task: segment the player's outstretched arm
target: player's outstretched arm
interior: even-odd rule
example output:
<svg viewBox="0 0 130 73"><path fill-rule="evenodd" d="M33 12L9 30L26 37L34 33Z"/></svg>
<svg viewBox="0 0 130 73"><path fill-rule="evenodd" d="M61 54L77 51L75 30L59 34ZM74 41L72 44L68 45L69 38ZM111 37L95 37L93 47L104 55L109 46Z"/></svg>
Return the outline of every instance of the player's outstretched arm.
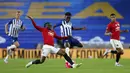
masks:
<svg viewBox="0 0 130 73"><path fill-rule="evenodd" d="M106 30L104 35L109 36L111 36L111 32L110 32L107 30Z"/></svg>
<svg viewBox="0 0 130 73"><path fill-rule="evenodd" d="M60 40L64 39L68 39L70 37L65 37L57 36L57 35L54 31L54 36L55 38Z"/></svg>
<svg viewBox="0 0 130 73"><path fill-rule="evenodd" d="M113 35L112 34L110 31L111 26L109 25L108 24L104 35L109 36Z"/></svg>
<svg viewBox="0 0 130 73"><path fill-rule="evenodd" d="M14 19L10 20L6 25L5 23L5 33L8 34L9 34L8 27L11 23L12 25L12 20Z"/></svg>
<svg viewBox="0 0 130 73"><path fill-rule="evenodd" d="M72 27L72 30L86 30L86 27L78 28Z"/></svg>
<svg viewBox="0 0 130 73"><path fill-rule="evenodd" d="M129 32L129 30L127 29L125 30L120 30L120 33L127 32Z"/></svg>
<svg viewBox="0 0 130 73"><path fill-rule="evenodd" d="M33 17L27 16L32 22L33 25L37 30L42 31L44 28L41 27L36 25L36 24L32 18Z"/></svg>

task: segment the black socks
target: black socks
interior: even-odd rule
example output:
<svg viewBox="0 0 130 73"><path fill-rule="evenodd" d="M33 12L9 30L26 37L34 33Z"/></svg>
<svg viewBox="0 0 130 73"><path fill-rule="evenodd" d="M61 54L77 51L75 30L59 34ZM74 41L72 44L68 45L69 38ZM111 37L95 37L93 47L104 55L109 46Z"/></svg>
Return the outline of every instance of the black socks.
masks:
<svg viewBox="0 0 130 73"><path fill-rule="evenodd" d="M116 54L117 54L117 51L115 50L111 50L111 53Z"/></svg>
<svg viewBox="0 0 130 73"><path fill-rule="evenodd" d="M64 55L63 55L67 62L68 61L71 65L75 64L71 61L73 60L66 54Z"/></svg>
<svg viewBox="0 0 130 73"><path fill-rule="evenodd" d="M41 64L41 63L40 59L38 59L34 61L33 60L32 64Z"/></svg>
<svg viewBox="0 0 130 73"><path fill-rule="evenodd" d="M116 61L118 64L120 57L120 55L122 54L118 53L116 55Z"/></svg>

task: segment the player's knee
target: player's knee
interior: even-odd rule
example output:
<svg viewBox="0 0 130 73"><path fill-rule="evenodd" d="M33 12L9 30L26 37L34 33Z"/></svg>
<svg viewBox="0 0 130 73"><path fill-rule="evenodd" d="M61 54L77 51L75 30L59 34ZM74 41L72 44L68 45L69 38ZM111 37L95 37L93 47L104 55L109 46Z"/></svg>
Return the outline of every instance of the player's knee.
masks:
<svg viewBox="0 0 130 73"><path fill-rule="evenodd" d="M122 51L119 53L122 55L125 53Z"/></svg>
<svg viewBox="0 0 130 73"><path fill-rule="evenodd" d="M78 47L82 48L84 46L81 44L79 44Z"/></svg>
<svg viewBox="0 0 130 73"><path fill-rule="evenodd" d="M70 47L70 43L68 42L67 42L63 45L66 47Z"/></svg>
<svg viewBox="0 0 130 73"><path fill-rule="evenodd" d="M62 53L62 55L65 55L66 54L64 50Z"/></svg>
<svg viewBox="0 0 130 73"><path fill-rule="evenodd" d="M120 53L122 51L121 48L116 48L117 52Z"/></svg>
<svg viewBox="0 0 130 73"><path fill-rule="evenodd" d="M40 60L40 64L41 64L45 61L46 57L44 55Z"/></svg>
<svg viewBox="0 0 130 73"><path fill-rule="evenodd" d="M121 50L117 50L117 53L123 55L125 53Z"/></svg>
<svg viewBox="0 0 130 73"><path fill-rule="evenodd" d="M40 65L41 64L45 61L40 61Z"/></svg>
<svg viewBox="0 0 130 73"><path fill-rule="evenodd" d="M20 45L18 41L17 41L13 44L17 47L21 46Z"/></svg>
<svg viewBox="0 0 130 73"><path fill-rule="evenodd" d="M11 51L15 51L14 47L13 49L12 47Z"/></svg>
<svg viewBox="0 0 130 73"><path fill-rule="evenodd" d="M61 50L59 50L57 54L60 55L64 55L65 53L65 51Z"/></svg>
<svg viewBox="0 0 130 73"><path fill-rule="evenodd" d="M21 45L18 43L17 46L18 47Z"/></svg>

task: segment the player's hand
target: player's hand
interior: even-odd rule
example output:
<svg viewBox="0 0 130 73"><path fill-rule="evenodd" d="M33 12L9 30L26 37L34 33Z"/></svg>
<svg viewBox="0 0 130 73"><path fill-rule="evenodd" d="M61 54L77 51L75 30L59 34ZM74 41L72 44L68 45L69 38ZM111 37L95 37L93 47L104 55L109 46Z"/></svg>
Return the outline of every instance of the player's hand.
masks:
<svg viewBox="0 0 130 73"><path fill-rule="evenodd" d="M5 32L8 36L9 32L8 31Z"/></svg>
<svg viewBox="0 0 130 73"><path fill-rule="evenodd" d="M26 16L31 19L32 19L32 17L28 15Z"/></svg>
<svg viewBox="0 0 130 73"><path fill-rule="evenodd" d="M24 26L20 29L23 31L26 29Z"/></svg>
<svg viewBox="0 0 130 73"><path fill-rule="evenodd" d="M82 30L86 30L86 27L83 27Z"/></svg>
<svg viewBox="0 0 130 73"><path fill-rule="evenodd" d="M127 30L124 30L124 32L129 32L128 28Z"/></svg>

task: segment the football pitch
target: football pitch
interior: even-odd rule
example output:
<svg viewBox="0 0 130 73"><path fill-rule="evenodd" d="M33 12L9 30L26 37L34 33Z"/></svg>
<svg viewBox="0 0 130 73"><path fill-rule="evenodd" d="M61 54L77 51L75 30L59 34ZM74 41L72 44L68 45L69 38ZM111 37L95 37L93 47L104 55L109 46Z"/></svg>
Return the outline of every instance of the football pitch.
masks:
<svg viewBox="0 0 130 73"><path fill-rule="evenodd" d="M81 67L74 69L69 69L65 68L65 61L62 59L47 59L44 64L38 65L33 65L29 68L25 68L25 65L30 61L32 60L30 59L9 59L9 63L7 64L4 63L2 58L1 60L0 58L0 73L130 73L130 59L121 59L121 64L124 66L120 67L116 67L114 66L115 60L113 59L75 59L76 63L81 63L79 62L83 63Z"/></svg>

